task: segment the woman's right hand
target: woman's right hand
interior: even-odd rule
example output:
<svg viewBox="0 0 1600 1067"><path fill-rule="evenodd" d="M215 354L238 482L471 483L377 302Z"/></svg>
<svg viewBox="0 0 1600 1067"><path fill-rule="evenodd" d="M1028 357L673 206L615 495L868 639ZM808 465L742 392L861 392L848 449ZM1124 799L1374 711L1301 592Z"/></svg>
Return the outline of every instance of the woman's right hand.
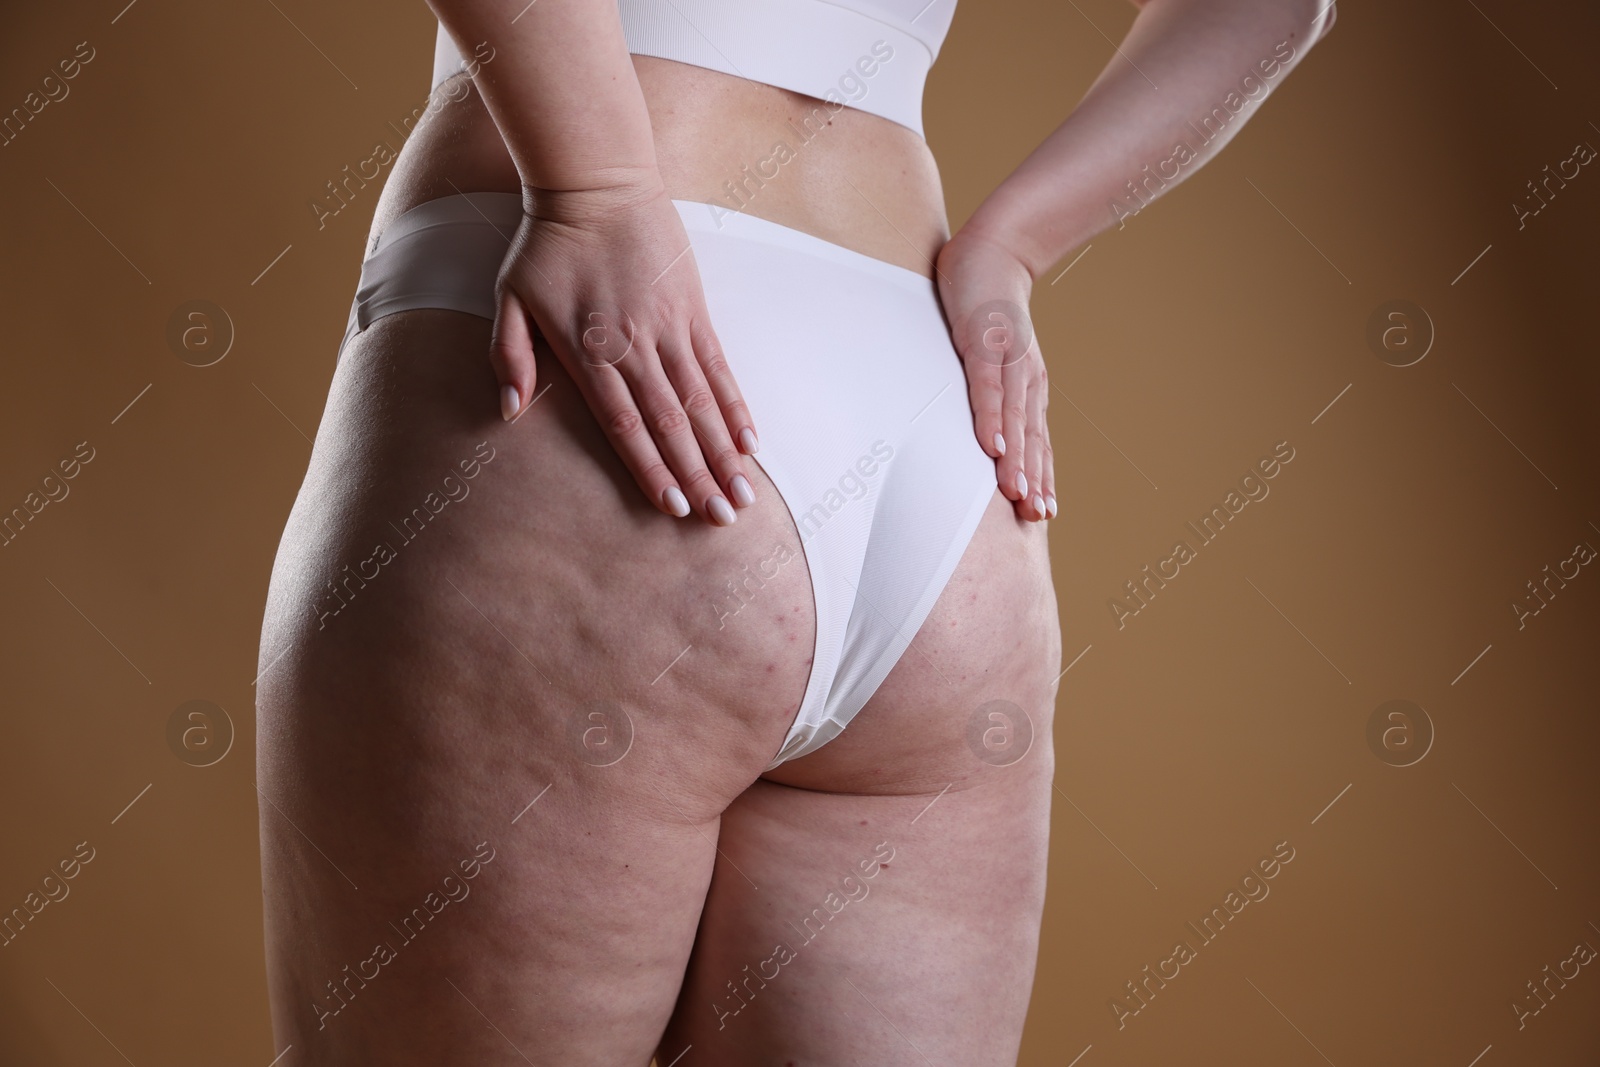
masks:
<svg viewBox="0 0 1600 1067"><path fill-rule="evenodd" d="M654 173L593 190L532 191L497 281L491 359L500 387L503 418L517 418L534 396L537 377L531 330L535 326L581 390L596 419L650 501L666 514L683 517L692 511L718 526L735 522L734 506L748 506L755 497L740 454L754 454L758 446L752 420L710 323L700 278L681 217Z"/></svg>

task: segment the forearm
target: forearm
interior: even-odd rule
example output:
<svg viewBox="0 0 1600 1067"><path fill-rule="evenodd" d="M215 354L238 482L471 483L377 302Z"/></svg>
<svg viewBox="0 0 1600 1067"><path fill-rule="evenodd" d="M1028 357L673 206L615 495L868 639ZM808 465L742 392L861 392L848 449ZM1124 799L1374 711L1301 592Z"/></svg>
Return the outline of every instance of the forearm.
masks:
<svg viewBox="0 0 1600 1067"><path fill-rule="evenodd" d="M427 0L431 8L465 56L482 41L494 49L490 59L478 61L473 78L486 107L505 141L526 190L585 190L658 180L655 151L649 117L622 31L615 0Z"/></svg>
<svg viewBox="0 0 1600 1067"><path fill-rule="evenodd" d="M962 232L1000 245L1017 256L1036 280L1069 251L1111 225L1125 225L1128 217L1196 171L1229 141L1297 63L1332 20L1332 0L1150 0L1142 8L1119 50L1073 112L985 201L962 228Z"/></svg>

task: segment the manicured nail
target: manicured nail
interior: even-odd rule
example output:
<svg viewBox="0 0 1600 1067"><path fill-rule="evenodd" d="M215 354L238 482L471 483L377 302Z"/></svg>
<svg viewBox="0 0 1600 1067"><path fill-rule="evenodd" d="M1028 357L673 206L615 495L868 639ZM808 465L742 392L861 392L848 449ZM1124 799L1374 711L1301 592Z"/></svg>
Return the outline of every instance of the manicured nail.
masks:
<svg viewBox="0 0 1600 1067"><path fill-rule="evenodd" d="M708 511L717 524L723 526L732 525L736 520L736 514L731 506L722 496L718 495L711 498L708 502L707 507Z"/></svg>
<svg viewBox="0 0 1600 1067"><path fill-rule="evenodd" d="M1016 475L1015 484L1020 499L1026 497L1028 492L1028 484L1024 472L1019 470Z"/></svg>
<svg viewBox="0 0 1600 1067"><path fill-rule="evenodd" d="M1046 511L1047 518L1053 519L1057 513L1057 502L1053 495L1045 497Z"/></svg>
<svg viewBox="0 0 1600 1067"><path fill-rule="evenodd" d="M998 432L995 432L993 440L995 449L999 456L1004 456L1006 449L1006 445L1002 435Z"/></svg>
<svg viewBox="0 0 1600 1067"><path fill-rule="evenodd" d="M500 394L502 416L504 421L509 421L515 417L521 405L519 392L515 386L507 384L502 387Z"/></svg>
<svg viewBox="0 0 1600 1067"><path fill-rule="evenodd" d="M1047 517L1045 501L1041 495L1035 494L1032 499L1032 506L1036 514L1042 518Z"/></svg>
<svg viewBox="0 0 1600 1067"><path fill-rule="evenodd" d="M748 506L754 502L755 498L753 488L746 477L741 473L737 473L730 480L730 490L736 503L741 507Z"/></svg>
<svg viewBox="0 0 1600 1067"><path fill-rule="evenodd" d="M752 429L745 427L738 433L741 450L746 454L753 455L758 451L758 441Z"/></svg>
<svg viewBox="0 0 1600 1067"><path fill-rule="evenodd" d="M669 486L662 494L664 504L672 515L679 517L684 517L690 514L690 506L686 498L679 488L675 486Z"/></svg>

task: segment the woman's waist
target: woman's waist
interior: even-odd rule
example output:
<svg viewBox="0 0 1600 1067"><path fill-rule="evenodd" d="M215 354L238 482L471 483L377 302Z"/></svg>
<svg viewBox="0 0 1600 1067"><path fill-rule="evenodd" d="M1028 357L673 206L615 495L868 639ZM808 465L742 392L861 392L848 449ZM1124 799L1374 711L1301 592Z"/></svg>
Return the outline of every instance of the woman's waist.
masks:
<svg viewBox="0 0 1600 1067"><path fill-rule="evenodd" d="M883 117L734 76L655 57L634 56L634 62L651 120L658 166L669 197L706 204L709 211L749 215L797 230L930 278L933 260L949 234L937 166L920 135ZM447 101L419 125L392 173L372 224L374 236L406 210L428 200L467 190L520 191L519 177L502 137L474 88L452 79L453 91L437 90Z"/></svg>
<svg viewBox="0 0 1600 1067"><path fill-rule="evenodd" d="M635 55L634 64L651 117L659 170L671 196L773 221L931 277L933 260L949 235L937 165L923 138L905 126L875 114L738 77L669 60Z"/></svg>

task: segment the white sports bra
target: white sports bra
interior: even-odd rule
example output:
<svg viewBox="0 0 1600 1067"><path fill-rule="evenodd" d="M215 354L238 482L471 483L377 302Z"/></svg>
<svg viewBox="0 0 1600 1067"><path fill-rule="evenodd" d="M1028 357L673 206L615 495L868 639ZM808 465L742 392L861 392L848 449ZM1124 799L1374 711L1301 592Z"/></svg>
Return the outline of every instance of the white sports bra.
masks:
<svg viewBox="0 0 1600 1067"><path fill-rule="evenodd" d="M630 53L673 60L726 73L852 107L890 119L923 136L921 116L924 82L947 34L957 0L617 0L621 23ZM434 88L464 66L463 57L441 24L437 33L433 77Z"/></svg>

